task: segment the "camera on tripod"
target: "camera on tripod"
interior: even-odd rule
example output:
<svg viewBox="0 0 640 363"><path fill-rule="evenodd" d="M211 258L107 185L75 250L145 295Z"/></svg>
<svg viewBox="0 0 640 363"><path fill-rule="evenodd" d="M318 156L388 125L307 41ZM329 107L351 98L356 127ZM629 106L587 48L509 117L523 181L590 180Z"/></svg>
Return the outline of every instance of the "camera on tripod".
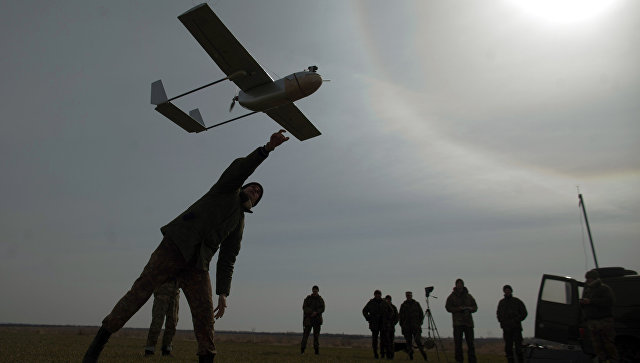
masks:
<svg viewBox="0 0 640 363"><path fill-rule="evenodd" d="M444 346L443 345L432 314L429 304L429 298L432 297L436 299L438 298L435 296L431 296L431 294L434 290L434 286L425 287L426 306L425 315L427 319L427 337L425 340L425 348L430 349L435 348L438 359L438 361L440 360L438 347L438 345L445 355L445 359L447 359Z"/></svg>
<svg viewBox="0 0 640 363"><path fill-rule="evenodd" d="M425 295L427 298L430 297L431 292L433 292L434 288L434 286L428 286L430 287L425 287Z"/></svg>

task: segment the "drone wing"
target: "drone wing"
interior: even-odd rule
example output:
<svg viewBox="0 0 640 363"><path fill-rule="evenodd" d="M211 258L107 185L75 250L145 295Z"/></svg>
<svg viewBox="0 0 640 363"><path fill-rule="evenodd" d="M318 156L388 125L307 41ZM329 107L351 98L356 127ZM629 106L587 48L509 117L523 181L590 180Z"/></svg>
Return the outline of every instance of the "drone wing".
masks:
<svg viewBox="0 0 640 363"><path fill-rule="evenodd" d="M292 134L294 136L301 141L321 135L319 131L307 118L293 103L290 103L265 111L266 114Z"/></svg>
<svg viewBox="0 0 640 363"><path fill-rule="evenodd" d="M232 77L231 80L243 91L247 91L255 87L269 83L274 81L233 35L206 3L194 7L181 15L178 18L224 73L229 76L239 72L246 72L246 76L238 77Z"/></svg>

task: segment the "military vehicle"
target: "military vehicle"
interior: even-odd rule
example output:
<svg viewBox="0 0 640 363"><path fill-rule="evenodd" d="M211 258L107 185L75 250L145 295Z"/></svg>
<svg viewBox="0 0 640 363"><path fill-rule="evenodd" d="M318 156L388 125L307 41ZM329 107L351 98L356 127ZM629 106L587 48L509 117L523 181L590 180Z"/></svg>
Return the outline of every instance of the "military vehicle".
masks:
<svg viewBox="0 0 640 363"><path fill-rule="evenodd" d="M582 314L579 301L585 283L572 278L545 274L542 278L538 297L535 322L535 337L541 339L568 345L580 346L585 354L592 356L593 350L582 320ZM640 362L640 276L637 272L620 267L605 267L595 269L599 272L601 280L613 290L615 297L615 302L613 310L616 334L616 345L618 349L621 362Z"/></svg>
<svg viewBox="0 0 640 363"><path fill-rule="evenodd" d="M554 361L591 362L594 355L592 344L586 330L579 301L582 295L585 283L569 277L558 276L543 274L537 302L534 337L566 345L570 348L578 345L581 350L569 349L564 350L560 349L548 350L529 347L525 350L526 362L549 362ZM616 335L615 343L619 354L620 362L640 362L640 277L637 272L620 267L599 267L585 206L582 194L578 194L579 204L583 214L596 268L602 281L612 289L615 299L613 308L614 324Z"/></svg>

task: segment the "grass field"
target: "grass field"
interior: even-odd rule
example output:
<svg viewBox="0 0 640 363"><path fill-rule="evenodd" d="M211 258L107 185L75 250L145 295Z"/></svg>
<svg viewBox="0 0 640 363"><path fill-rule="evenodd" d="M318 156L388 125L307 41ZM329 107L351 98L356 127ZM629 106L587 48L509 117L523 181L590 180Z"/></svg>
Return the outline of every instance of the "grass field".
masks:
<svg viewBox="0 0 640 363"><path fill-rule="evenodd" d="M307 351L303 356L299 351L300 334L227 334L221 333L216 335L216 347L218 351L215 362L374 362L368 338L358 336L321 336L321 343L320 355L314 355L310 339ZM79 362L97 330L95 327L64 327L0 326L0 362ZM163 357L157 352L155 356L144 358L142 354L146 340L146 329L122 329L111 338L101 356L101 362L197 362L197 345L191 331L178 331L173 343L174 348L173 357ZM501 339L477 340L478 359L479 363L505 362ZM443 339L444 347L447 353L448 362L453 362L453 348L449 339ZM397 352L395 361L408 361L408 356L402 352ZM437 362L436 352L432 349L428 351L430 362ZM441 350L440 355L440 362L447 362ZM417 351L415 361L423 361Z"/></svg>

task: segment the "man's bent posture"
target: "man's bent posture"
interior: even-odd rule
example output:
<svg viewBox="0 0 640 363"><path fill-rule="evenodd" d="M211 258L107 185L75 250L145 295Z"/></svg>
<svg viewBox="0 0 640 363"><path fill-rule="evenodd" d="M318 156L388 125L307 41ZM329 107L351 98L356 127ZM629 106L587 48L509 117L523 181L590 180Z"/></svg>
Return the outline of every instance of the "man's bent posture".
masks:
<svg viewBox="0 0 640 363"><path fill-rule="evenodd" d="M102 326L85 354L83 362L96 362L101 351L111 335L120 329L145 303L150 297L155 289L171 278L177 278L191 309L194 330L198 344L199 362L212 362L216 352L214 342L214 318L222 318L226 307L226 298L229 294L234 264L239 251L244 227L244 213L251 213L251 208L257 205L263 194L262 186L256 182L243 185L245 181L276 147L290 138L283 136L284 130L272 134L266 145L258 148L247 156L233 161L209 191L185 211L168 224L161 228L164 238L151 256L143 271L131 288L120 300L102 322ZM218 297L218 306L213 308L211 283L208 270L211 259L218 251L218 259L216 267L216 293Z"/></svg>

